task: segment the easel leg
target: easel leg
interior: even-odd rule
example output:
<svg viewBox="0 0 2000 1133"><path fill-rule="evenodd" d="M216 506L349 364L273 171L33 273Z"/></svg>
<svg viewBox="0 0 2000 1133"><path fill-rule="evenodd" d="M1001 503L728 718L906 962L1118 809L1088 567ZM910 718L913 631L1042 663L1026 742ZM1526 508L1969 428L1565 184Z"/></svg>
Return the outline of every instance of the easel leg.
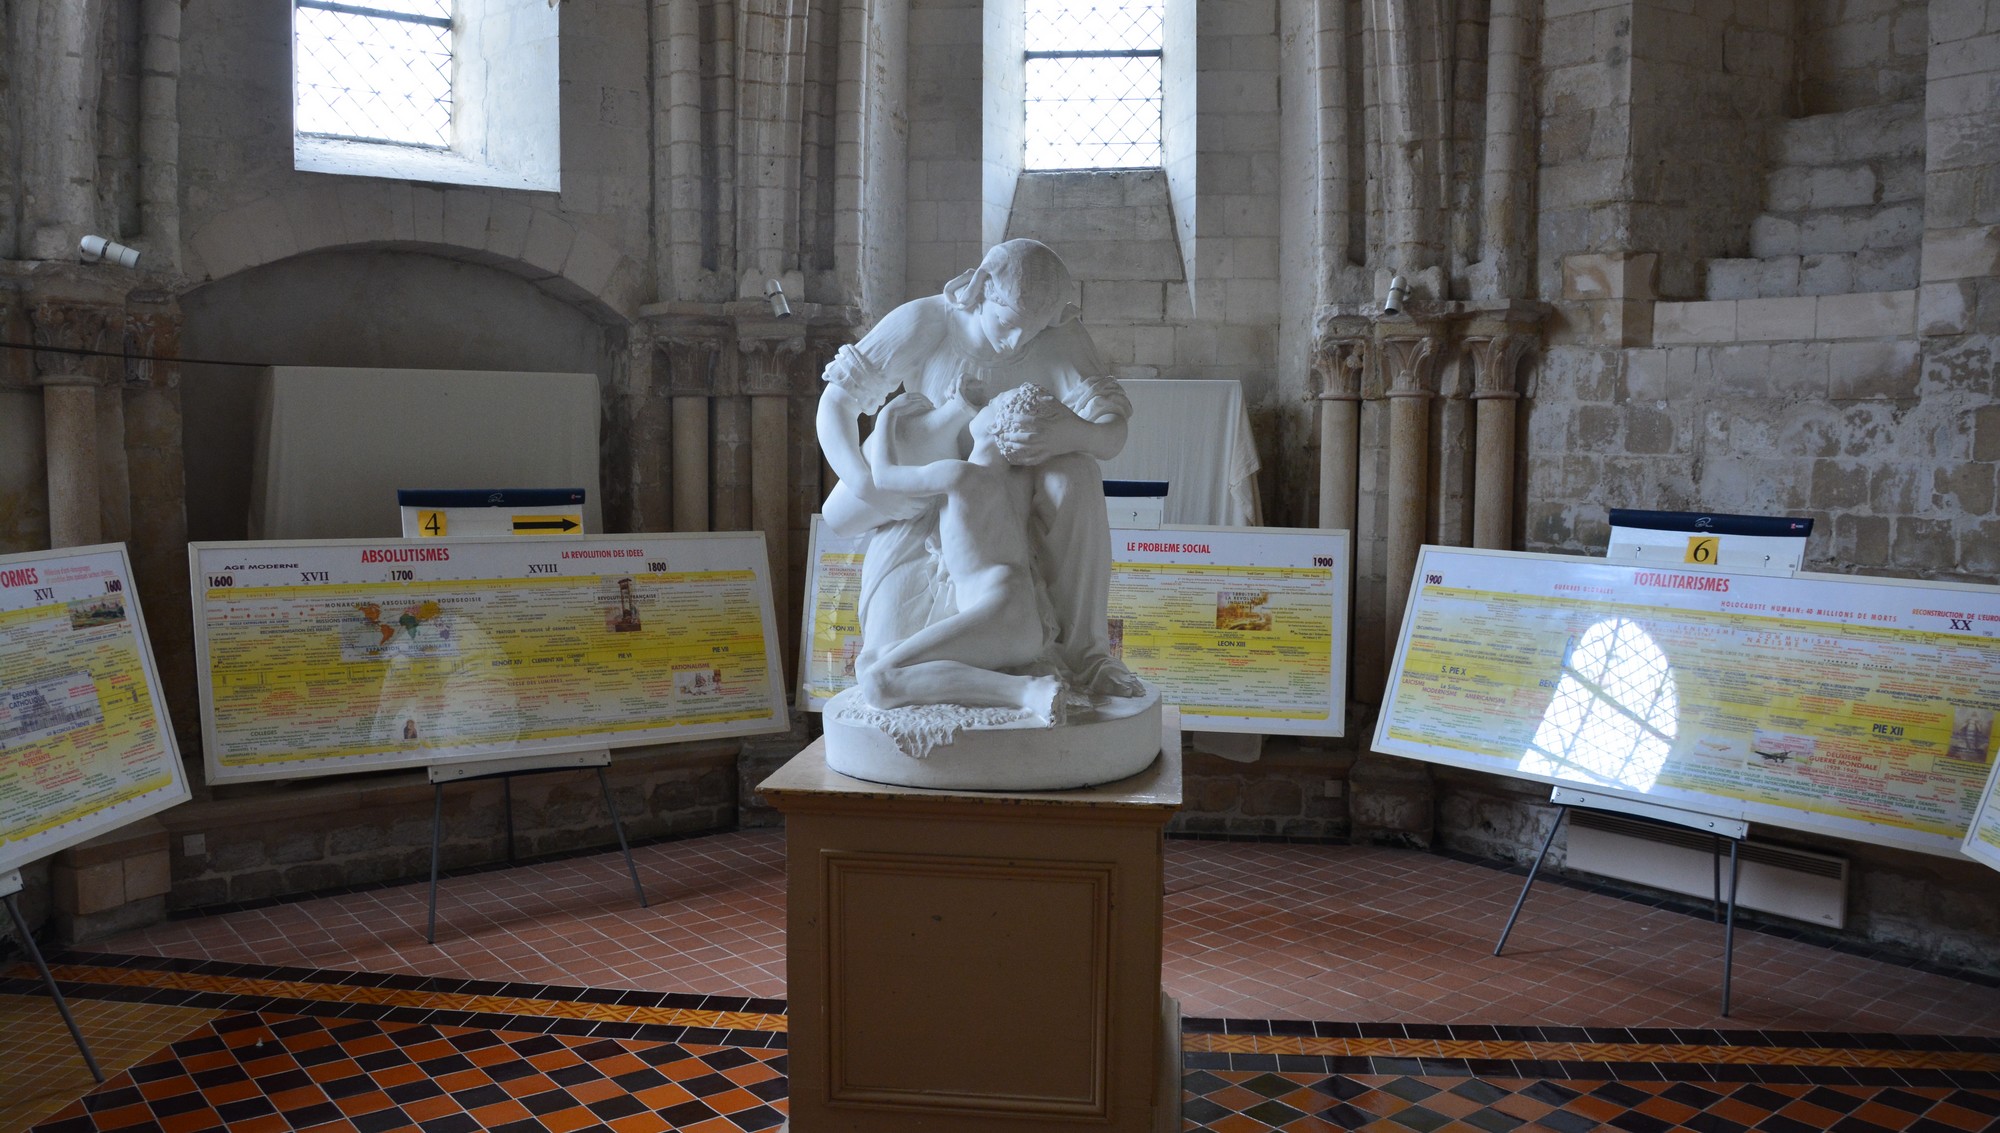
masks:
<svg viewBox="0 0 2000 1133"><path fill-rule="evenodd" d="M1722 919L1721 898L1720 849L1720 835L1711 834L1712 882L1711 911L1711 919L1718 921Z"/></svg>
<svg viewBox="0 0 2000 1133"><path fill-rule="evenodd" d="M106 1080L98 1065L32 935L14 894L10 893L4 899L19 938L38 970L62 1019L69 1031L95 1081L101 1084Z"/></svg>
<svg viewBox="0 0 2000 1133"><path fill-rule="evenodd" d="M1537 873L1569 808L1559 805L1557 815L1526 878L1493 953L1496 957L1500 955L1505 943L1513 928Z"/></svg>
<svg viewBox="0 0 2000 1133"><path fill-rule="evenodd" d="M598 766L597 772L605 803L619 841L639 903L642 908L648 907L647 899L637 873L636 868L608 782L608 777L603 766Z"/></svg>
<svg viewBox="0 0 2000 1133"><path fill-rule="evenodd" d="M1731 866L1725 927L1725 947L1721 1015L1726 1018L1730 1015L1731 997L1731 980L1733 964L1733 931L1739 873L1739 839L1731 839Z"/></svg>
<svg viewBox="0 0 2000 1133"><path fill-rule="evenodd" d="M426 937L426 943L435 944L435 934L438 886L441 852L442 784L434 784L434 805L428 919Z"/></svg>
<svg viewBox="0 0 2000 1133"><path fill-rule="evenodd" d="M503 812L505 817L506 859L509 866L516 864L514 817L512 807L511 776L502 776L503 798Z"/></svg>

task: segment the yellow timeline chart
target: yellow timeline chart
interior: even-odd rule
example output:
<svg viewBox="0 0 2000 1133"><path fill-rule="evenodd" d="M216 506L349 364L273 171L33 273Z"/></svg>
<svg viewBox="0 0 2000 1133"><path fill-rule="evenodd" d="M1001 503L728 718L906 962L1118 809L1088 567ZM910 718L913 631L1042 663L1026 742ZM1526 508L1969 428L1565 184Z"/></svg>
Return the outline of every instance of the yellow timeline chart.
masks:
<svg viewBox="0 0 2000 1133"><path fill-rule="evenodd" d="M1995 768L1989 774L1974 818L1961 847L1963 853L1995 869L2000 869L2000 758L1995 758ZM1989 743L2000 743L2000 739L1988 734Z"/></svg>
<svg viewBox="0 0 2000 1133"><path fill-rule="evenodd" d="M413 549L346 542L287 546L211 545L198 550L205 727L213 772L222 779L324 773L365 767L775 730L783 719L783 687L776 675L768 585L761 568L761 539L751 534L711 540L656 536L612 536L563 541L459 541Z"/></svg>
<svg viewBox="0 0 2000 1133"><path fill-rule="evenodd" d="M1113 562L1107 607L1107 634L1112 654L1161 691L1200 730L1288 734L1340 735L1344 726L1349 553L1346 532L1290 529L1173 527L1158 530L1112 529ZM835 536L815 517L802 635L800 688L802 705L817 710L836 693L852 685L862 642L858 607L867 539Z"/></svg>
<svg viewBox="0 0 2000 1133"><path fill-rule="evenodd" d="M1581 785L1719 816L1739 817L1939 853L1957 851L1995 763L1994 721L2000 709L2000 592L1992 588L1813 575L1732 574L1574 558L1427 548L1420 564L1377 736L1378 750L1567 785Z"/></svg>
<svg viewBox="0 0 2000 1133"><path fill-rule="evenodd" d="M1164 701L1178 705L1192 727L1202 728L1201 717L1215 716L1276 721L1325 723L1334 707L1329 698L1335 598L1328 569L1306 567L1250 567L1204 563L1126 562L1115 564L1112 576L1112 635L1114 651L1134 673L1161 688Z"/></svg>
<svg viewBox="0 0 2000 1133"><path fill-rule="evenodd" d="M855 682L855 667L861 644L858 610L863 556L859 553L824 551L813 557L817 569L812 581L813 591L808 608L807 645L802 661L801 697L820 705Z"/></svg>
<svg viewBox="0 0 2000 1133"><path fill-rule="evenodd" d="M178 753L156 692L157 684L122 547L108 546L0 558L0 873L188 798Z"/></svg>

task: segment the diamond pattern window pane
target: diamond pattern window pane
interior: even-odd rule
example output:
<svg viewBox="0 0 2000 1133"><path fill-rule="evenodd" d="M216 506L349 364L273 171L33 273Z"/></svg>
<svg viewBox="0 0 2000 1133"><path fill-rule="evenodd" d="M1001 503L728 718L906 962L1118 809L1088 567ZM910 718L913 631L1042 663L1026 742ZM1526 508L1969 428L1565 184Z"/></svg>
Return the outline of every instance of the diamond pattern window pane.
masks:
<svg viewBox="0 0 2000 1133"><path fill-rule="evenodd" d="M307 134L448 148L451 141L451 30L448 26L300 5L295 8L296 132ZM363 0L367 8L427 17L450 17L451 0Z"/></svg>
<svg viewBox="0 0 2000 1133"><path fill-rule="evenodd" d="M1026 39L1028 51L1062 51L1127 49L1159 50L1163 46L1164 5L1154 2L1076 4L1057 0L1029 0L1027 7Z"/></svg>
<svg viewBox="0 0 2000 1133"><path fill-rule="evenodd" d="M1157 56L1101 58L1077 57L1035 58L1026 60L1026 168L1044 169L1159 167L1162 163L1161 134L1161 59Z"/></svg>

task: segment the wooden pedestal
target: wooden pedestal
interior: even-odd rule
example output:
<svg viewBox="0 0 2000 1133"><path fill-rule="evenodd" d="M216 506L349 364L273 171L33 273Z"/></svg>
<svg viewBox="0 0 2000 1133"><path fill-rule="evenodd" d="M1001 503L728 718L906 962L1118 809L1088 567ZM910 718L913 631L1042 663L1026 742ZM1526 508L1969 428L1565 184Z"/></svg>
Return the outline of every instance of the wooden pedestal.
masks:
<svg viewBox="0 0 2000 1133"><path fill-rule="evenodd" d="M1155 1133L1179 1129L1179 1009L1161 990L1164 825L1181 803L1180 736L1171 729L1165 754L1137 776L1098 788L1030 794L960 792L874 785L829 771L817 741L758 788L787 817L790 1128L798 1133L1006 1133L1069 1128Z"/></svg>

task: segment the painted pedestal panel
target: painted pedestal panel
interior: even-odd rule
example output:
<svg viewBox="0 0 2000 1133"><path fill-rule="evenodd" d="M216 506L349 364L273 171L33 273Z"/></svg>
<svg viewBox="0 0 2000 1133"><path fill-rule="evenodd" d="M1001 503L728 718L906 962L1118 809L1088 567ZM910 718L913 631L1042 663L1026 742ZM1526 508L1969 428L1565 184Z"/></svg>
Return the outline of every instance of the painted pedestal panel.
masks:
<svg viewBox="0 0 2000 1133"><path fill-rule="evenodd" d="M758 788L787 816L790 1129L797 1132L1009 1133L1064 1127L1152 1133L1180 1128L1178 1008L1161 990L1163 827L1181 802L1180 737L1170 724L1165 753L1137 776L1095 788L1047 793L963 792L887 786L851 779L827 768L821 741L810 746Z"/></svg>

